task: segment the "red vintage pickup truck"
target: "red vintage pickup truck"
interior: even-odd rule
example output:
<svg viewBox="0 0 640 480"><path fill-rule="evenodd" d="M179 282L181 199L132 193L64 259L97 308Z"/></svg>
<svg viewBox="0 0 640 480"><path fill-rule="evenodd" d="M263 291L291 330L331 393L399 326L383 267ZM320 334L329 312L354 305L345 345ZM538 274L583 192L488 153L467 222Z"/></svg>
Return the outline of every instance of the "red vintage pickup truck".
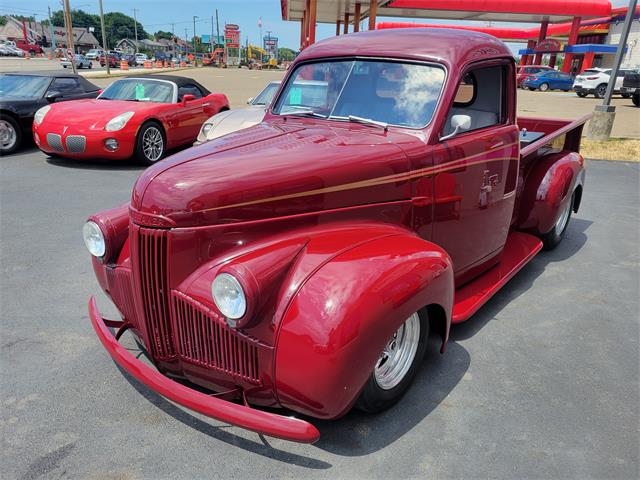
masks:
<svg viewBox="0 0 640 480"><path fill-rule="evenodd" d="M136 182L130 204L92 216L83 229L99 283L121 312L122 320L105 320L91 298L89 305L91 321L103 345L119 365L151 389L196 412L264 434L301 442L317 441L320 432L307 420L258 408L279 407L311 417L334 420L355 407L373 413L392 406L408 388L423 359L430 331L440 336L444 352L451 324L465 321L538 252L558 245L582 198L585 162L578 152L585 117L574 122L536 118L516 118L516 64L506 45L487 35L450 30L406 29L356 33L326 40L304 50L292 65L262 123L179 153L147 169ZM135 358L117 340L129 329L156 368ZM325 88L300 90L301 79L318 81ZM217 393L213 397L184 384L186 380Z"/></svg>

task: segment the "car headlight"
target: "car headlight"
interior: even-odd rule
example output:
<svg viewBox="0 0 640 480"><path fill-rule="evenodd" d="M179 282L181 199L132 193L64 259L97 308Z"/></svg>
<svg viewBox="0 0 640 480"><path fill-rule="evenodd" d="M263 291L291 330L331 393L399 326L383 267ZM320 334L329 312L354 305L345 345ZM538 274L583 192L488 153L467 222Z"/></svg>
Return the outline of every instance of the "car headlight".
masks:
<svg viewBox="0 0 640 480"><path fill-rule="evenodd" d="M202 128L202 132L201 130L202 136L204 136L206 138L213 127L213 124L211 123L205 123Z"/></svg>
<svg viewBox="0 0 640 480"><path fill-rule="evenodd" d="M247 303L244 291L239 281L233 275L226 273L221 273L213 280L211 288L213 300L217 307L224 316L233 321L243 317L247 309ZM232 327L235 326L235 322L228 322Z"/></svg>
<svg viewBox="0 0 640 480"><path fill-rule="evenodd" d="M106 245L103 233L98 225L92 221L87 221L83 227L83 237L86 247L93 256L100 258L104 256L106 251Z"/></svg>
<svg viewBox="0 0 640 480"><path fill-rule="evenodd" d="M134 114L134 112L125 112L120 114L113 118L106 124L105 129L107 131L116 131L120 130L124 127Z"/></svg>
<svg viewBox="0 0 640 480"><path fill-rule="evenodd" d="M34 115L34 122L37 126L41 123L45 116L48 111L50 110L51 106L47 105L46 105L37 110Z"/></svg>

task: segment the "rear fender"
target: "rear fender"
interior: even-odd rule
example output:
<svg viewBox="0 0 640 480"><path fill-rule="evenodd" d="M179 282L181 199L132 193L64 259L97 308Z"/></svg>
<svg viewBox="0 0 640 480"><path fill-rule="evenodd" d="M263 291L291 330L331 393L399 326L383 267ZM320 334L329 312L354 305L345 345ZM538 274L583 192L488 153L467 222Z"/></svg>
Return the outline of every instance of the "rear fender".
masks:
<svg viewBox="0 0 640 480"><path fill-rule="evenodd" d="M577 197L581 196L585 174L583 157L577 152L562 151L542 158L538 160L526 177L518 213L517 228L538 235L546 234L553 228L566 202L570 202L574 191L578 191ZM573 207L576 212L579 205L579 197Z"/></svg>
<svg viewBox="0 0 640 480"><path fill-rule="evenodd" d="M337 418L350 409L370 374L383 347L395 330L413 313L426 306L439 304L446 313L446 327L442 329L443 345L448 336L454 292L451 258L441 248L407 232L361 243L335 256L310 275L291 300L279 326L276 344L275 365L276 393L281 404L296 411L322 418Z"/></svg>

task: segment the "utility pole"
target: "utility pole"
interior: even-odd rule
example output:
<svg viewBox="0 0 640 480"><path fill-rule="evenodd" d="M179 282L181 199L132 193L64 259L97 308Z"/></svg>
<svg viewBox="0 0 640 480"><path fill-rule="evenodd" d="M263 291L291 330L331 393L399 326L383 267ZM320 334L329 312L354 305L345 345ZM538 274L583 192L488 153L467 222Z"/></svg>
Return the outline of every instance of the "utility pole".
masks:
<svg viewBox="0 0 640 480"><path fill-rule="evenodd" d="M193 35L192 44L194 52L194 56L196 52L196 19L198 18L197 16L193 16Z"/></svg>
<svg viewBox="0 0 640 480"><path fill-rule="evenodd" d="M187 27L185 27L185 55L188 51L188 47L189 43L188 42L188 38Z"/></svg>
<svg viewBox="0 0 640 480"><path fill-rule="evenodd" d="M217 35L216 40L216 47L218 43L220 38L220 34L218 16L218 11L217 9L215 10L216 24ZM219 67L220 62L217 62Z"/></svg>
<svg viewBox="0 0 640 480"><path fill-rule="evenodd" d="M69 0L64 0L65 17L66 21L67 37L68 37L67 44L67 49L75 53L74 46L73 34L72 29L72 21L71 17L70 12ZM73 73L75 74L77 73L76 69L75 60L75 56L70 59L72 65Z"/></svg>
<svg viewBox="0 0 640 480"><path fill-rule="evenodd" d="M48 10L48 14L50 30L51 38L52 52L55 51L56 47L54 28L51 17L51 9L49 5Z"/></svg>
<svg viewBox="0 0 640 480"><path fill-rule="evenodd" d="M101 24L101 28L103 48L105 53L105 60L107 75L110 75L109 57L108 50L108 46L106 40L105 24L104 22L103 5L102 0L99 0L100 20Z"/></svg>
<svg viewBox="0 0 640 480"><path fill-rule="evenodd" d="M628 37L635 13L637 4L637 0L630 0L627 10L623 27L617 48L613 67L611 71L606 91L602 105L597 105L589 124L588 138L599 141L604 141L609 140L615 117L615 106L610 104L618 73L625 51Z"/></svg>
<svg viewBox="0 0 640 480"><path fill-rule="evenodd" d="M214 49L214 18L212 15L211 20L211 35L210 44L211 52L213 55Z"/></svg>
<svg viewBox="0 0 640 480"><path fill-rule="evenodd" d="M133 8L134 18L134 22L135 42L135 50L137 54L138 52L138 44L137 25L137 15L136 17L137 9L135 8Z"/></svg>

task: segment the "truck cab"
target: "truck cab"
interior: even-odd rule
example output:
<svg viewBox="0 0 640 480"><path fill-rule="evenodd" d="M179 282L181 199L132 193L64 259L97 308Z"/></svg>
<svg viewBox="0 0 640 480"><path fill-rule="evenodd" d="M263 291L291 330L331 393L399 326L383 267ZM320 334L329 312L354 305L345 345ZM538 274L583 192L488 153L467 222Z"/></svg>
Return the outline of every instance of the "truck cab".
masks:
<svg viewBox="0 0 640 480"><path fill-rule="evenodd" d="M573 121L516 117L516 66L508 47L490 35L454 30L405 29L365 32L324 40L304 50L295 60L261 123L179 153L147 169L137 180L129 204L90 217L84 231L97 279L123 315L120 321L103 319L93 299L89 305L91 320L102 343L119 365L156 391L196 411L262 433L301 442L314 442L320 433L307 421L262 411L255 406L282 407L315 418L336 419L354 407L373 413L392 406L408 389L424 357L429 333L439 335L444 353L451 325L468 319L543 247L554 248L563 240L572 212L578 211L584 180L584 161L578 152L582 128L588 117ZM157 370L139 363L116 340L128 329L144 347ZM184 387L168 377L179 377L243 403L237 404ZM303 79L323 86L308 92L298 87Z"/></svg>

